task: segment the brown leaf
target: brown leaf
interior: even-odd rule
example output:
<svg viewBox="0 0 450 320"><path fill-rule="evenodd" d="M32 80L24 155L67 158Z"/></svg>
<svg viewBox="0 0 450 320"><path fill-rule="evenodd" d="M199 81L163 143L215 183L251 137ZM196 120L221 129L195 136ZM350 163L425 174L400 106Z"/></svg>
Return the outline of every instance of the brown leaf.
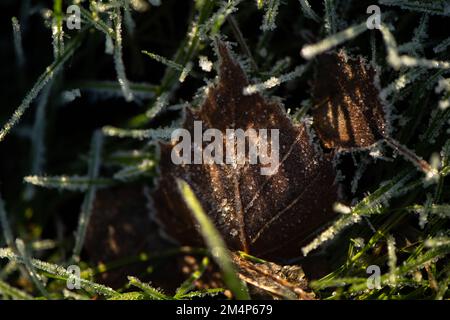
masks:
<svg viewBox="0 0 450 320"><path fill-rule="evenodd" d="M364 61L363 57L349 58L342 49L337 53L324 54L319 58L318 69L313 87L314 109L313 108L314 128L325 147L340 149L365 148L371 146L386 135L386 122L383 107L378 95L379 90L375 84L375 69Z"/></svg>
<svg viewBox="0 0 450 320"><path fill-rule="evenodd" d="M302 243L318 229L322 227L336 215L332 208L333 203L337 200L337 188L334 183L335 175L330 158L317 150L312 144L312 139L305 124L294 125L288 117L279 102L266 100L259 94L243 95L243 90L249 83L241 67L232 57L225 44L219 42L217 46L220 59L219 81L209 89L200 109L187 109L183 126L193 135L194 121L203 121L203 130L214 127L225 133L225 129L279 129L280 152L279 157L280 165L277 173L270 176L261 175L261 164L250 164L247 157L245 165L205 164L175 165L171 159L171 151L176 143L166 144L161 142L160 169L161 174L158 185L153 194L156 217L170 236L183 244L201 245L202 241L197 227L176 186L176 179L181 178L189 184L199 199L203 207L231 249L245 251L254 255L277 260L299 256Z"/></svg>
<svg viewBox="0 0 450 320"><path fill-rule="evenodd" d="M277 298L290 299L311 300L315 298L314 293L308 288L308 284L305 275L301 266L295 265L288 265L282 266L272 262L260 261L253 261L242 257L238 254L232 254L233 261L236 266L241 279L256 288L252 294L253 297L262 298L266 298L268 293L272 297Z"/></svg>
<svg viewBox="0 0 450 320"><path fill-rule="evenodd" d="M127 275L144 273L147 267L146 263L137 263L140 261L132 261L141 253L151 253L167 248L167 243L160 237L155 224L149 218L146 198L142 186L136 185L107 188L97 191L90 220L88 225L84 247L91 261L96 264L119 264L118 268L100 274L97 280L115 288L119 288L128 282Z"/></svg>

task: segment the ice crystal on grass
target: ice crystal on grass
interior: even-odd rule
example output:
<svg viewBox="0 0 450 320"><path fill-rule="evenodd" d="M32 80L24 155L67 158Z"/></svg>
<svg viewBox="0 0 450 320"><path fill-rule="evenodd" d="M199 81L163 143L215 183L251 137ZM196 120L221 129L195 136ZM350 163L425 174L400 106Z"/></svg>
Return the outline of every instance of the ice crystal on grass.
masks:
<svg viewBox="0 0 450 320"><path fill-rule="evenodd" d="M118 81L121 87L125 100L129 102L133 100L133 94L130 89L130 85L128 80L126 76L125 67L123 60L122 45L122 20L120 8L115 11L115 17L114 22L115 26L114 30L115 30L114 58L114 62L116 70Z"/></svg>
<svg viewBox="0 0 450 320"><path fill-rule="evenodd" d="M425 223L428 219L428 215L435 215L441 218L450 218L450 205L442 205L432 204L431 200L433 199L429 197L428 197L427 201L424 206L419 205L415 205L408 209L410 210L410 211L418 213L420 217L425 216L425 218L420 218L420 221L425 221ZM424 225L424 223L422 223L422 228Z"/></svg>
<svg viewBox="0 0 450 320"><path fill-rule="evenodd" d="M436 93L444 93L442 98L439 102L439 107L441 110L445 110L449 108L450 106L450 78L448 79L440 79L438 83L438 85L435 89Z"/></svg>
<svg viewBox="0 0 450 320"><path fill-rule="evenodd" d="M24 65L25 61L25 57L22 42L21 28L18 19L15 17L13 17L12 20L13 33L14 41L14 46L16 54L17 62L18 66L21 67Z"/></svg>
<svg viewBox="0 0 450 320"><path fill-rule="evenodd" d="M396 269L397 263L397 259L395 241L394 237L392 235L388 235L387 240L388 259L389 273L389 283L395 285L397 278Z"/></svg>
<svg viewBox="0 0 450 320"><path fill-rule="evenodd" d="M450 62L445 61L431 60L422 58L418 58L406 55L399 55L397 44L395 39L392 33L387 25L381 25L380 31L381 31L387 50L388 55L387 58L388 63L395 69L397 70L401 67L418 67L431 68L446 69L450 69Z"/></svg>
<svg viewBox="0 0 450 320"><path fill-rule="evenodd" d="M20 105L14 112L12 116L2 128L0 131L0 142L4 140L5 137L11 130L20 120L25 112L29 107L33 100L37 97L39 93L45 86L55 75L59 71L62 66L73 54L79 43L79 38L75 39L72 42L65 50L45 71L38 79L37 81L29 92L25 97Z"/></svg>
<svg viewBox="0 0 450 320"><path fill-rule="evenodd" d="M46 112L49 96L53 85L53 81L50 81L44 89L41 94L38 104L31 136L32 145L31 154L31 174L41 174L43 170L45 162L45 140L46 118ZM26 200L30 200L34 195L34 189L31 185L26 187L24 197Z"/></svg>
<svg viewBox="0 0 450 320"><path fill-rule="evenodd" d="M104 178L100 178L92 179L87 176L65 176L67 175L59 176L38 176L28 176L24 177L24 181L32 185L52 189L66 190L73 191L78 191L83 192L88 190L91 185L95 185L98 187L103 187L107 186L111 184L111 179Z"/></svg>
<svg viewBox="0 0 450 320"><path fill-rule="evenodd" d="M128 32L132 35L134 34L135 26L136 26L131 14L130 5L130 0L121 0L123 1L124 15L124 21Z"/></svg>
<svg viewBox="0 0 450 320"><path fill-rule="evenodd" d="M171 60L157 54L143 50L142 53L159 62L164 64L169 67L181 72L184 70L183 66Z"/></svg>
<svg viewBox="0 0 450 320"><path fill-rule="evenodd" d="M135 129L124 129L108 126L102 128L104 134L107 136L123 138L132 138L140 140L149 139L155 139L153 140L162 139L170 139L171 133L176 128L172 128L150 129L143 130Z"/></svg>
<svg viewBox="0 0 450 320"><path fill-rule="evenodd" d="M158 97L155 102L150 109L146 112L146 116L150 119L154 118L160 111L168 105L169 97L169 93L165 92Z"/></svg>
<svg viewBox="0 0 450 320"><path fill-rule="evenodd" d="M356 37L362 33L367 30L366 22L356 25L350 27L331 36L330 36L315 44L309 45L304 46L301 51L302 56L307 59L311 59L320 54L347 41Z"/></svg>
<svg viewBox="0 0 450 320"><path fill-rule="evenodd" d="M315 13L310 4L308 1L309 0L299 0L300 2L301 8L306 17L307 17L317 22L320 22L321 18Z"/></svg>
<svg viewBox="0 0 450 320"><path fill-rule="evenodd" d="M436 237L428 239L425 242L425 246L429 248L431 248L443 246L450 246L450 237L446 236L439 236L441 237Z"/></svg>
<svg viewBox="0 0 450 320"><path fill-rule="evenodd" d="M280 0L266 0L265 3L265 14L263 18L263 22L261 26L261 30L264 31L272 31L276 29L276 23L275 23L278 12L278 9L280 5Z"/></svg>
<svg viewBox="0 0 450 320"><path fill-rule="evenodd" d="M210 32L214 34L216 33L217 29L226 19L230 15L238 10L237 7L243 0L227 0L222 2L220 7L204 24L198 25L193 24L191 34L191 40L193 40L193 36L197 33L200 39L204 40L208 39L208 35Z"/></svg>
<svg viewBox="0 0 450 320"><path fill-rule="evenodd" d="M151 160L146 159L137 165L128 166L124 168L118 172L114 174L114 178L118 180L124 181L128 181L149 173L149 171L155 167L155 162Z"/></svg>
<svg viewBox="0 0 450 320"><path fill-rule="evenodd" d="M0 280L0 293L3 297L4 299L25 300L31 300L34 298L31 296L27 293L11 286L7 283L3 281Z"/></svg>
<svg viewBox="0 0 450 320"><path fill-rule="evenodd" d="M184 68L183 68L181 73L179 77L179 82L182 83L183 83L188 75L191 71L193 67L193 64L190 62L188 62Z"/></svg>
<svg viewBox="0 0 450 320"><path fill-rule="evenodd" d="M450 45L450 37L444 40L438 45L433 48L433 51L436 53L440 53L445 51Z"/></svg>
<svg viewBox="0 0 450 320"><path fill-rule="evenodd" d="M306 66L298 66L295 70L287 74L282 75L278 77L272 77L265 81L261 83L250 85L244 88L243 93L245 95L250 95L270 89L280 85L285 82L290 81L296 78L301 76L307 68Z"/></svg>
<svg viewBox="0 0 450 320"><path fill-rule="evenodd" d="M73 251L73 261L79 261L79 256L81 252L84 242L86 232L90 217L92 213L92 209L97 187L95 185L91 184L86 194L81 208L81 212L79 217L78 226L76 234L75 245ZM88 177L93 180L97 179L99 173L101 160L101 153L103 141L103 137L101 131L96 131L93 135L91 146L89 168Z"/></svg>
<svg viewBox="0 0 450 320"><path fill-rule="evenodd" d="M341 216L338 220L334 222L332 226L328 228L307 245L302 248L302 252L305 257L312 251L316 249L321 245L326 242L336 237L336 235L346 228L361 221L361 216L356 214L350 213L346 213Z"/></svg>
<svg viewBox="0 0 450 320"><path fill-rule="evenodd" d="M174 299L162 292L162 290L153 287L148 284L144 283L138 279L139 278L128 276L129 284L136 287L140 289L148 295L151 299L158 300L172 300Z"/></svg>
<svg viewBox="0 0 450 320"><path fill-rule="evenodd" d="M6 243L9 247L13 247L14 245L14 239L13 235L6 211L4 202L0 194L0 222L2 229L2 233Z"/></svg>
<svg viewBox="0 0 450 320"><path fill-rule="evenodd" d="M422 68L416 68L401 74L398 78L381 90L380 97L382 100L386 100L388 98L392 95L398 95L402 89L403 89L408 85L413 83L422 76L426 73L426 69Z"/></svg>
<svg viewBox="0 0 450 320"><path fill-rule="evenodd" d="M29 261L33 268L40 270L45 272L62 278L66 280L73 276L73 274L63 267L55 264L53 264L36 259L30 259ZM79 278L81 287L88 291L100 294L104 296L111 297L116 295L119 293L114 290L106 286L100 284L94 283L85 279ZM11 249L7 248L0 248L0 258L5 258L22 264L26 263L23 257L15 254Z"/></svg>
<svg viewBox="0 0 450 320"><path fill-rule="evenodd" d="M316 249L321 245L333 239L345 229L355 224L360 222L363 216L368 217L375 214L379 214L385 210L390 199L403 194L411 189L414 185L404 185L411 177L411 173L402 173L380 186L377 190L370 195L367 196L358 203L350 208L339 204L335 205L335 210L341 213L341 215L331 226L321 233L308 244L302 248L302 252L306 256L312 251Z"/></svg>
<svg viewBox="0 0 450 320"><path fill-rule="evenodd" d="M23 260L23 262L26 268L31 279L37 288L44 297L49 298L49 294L45 288L43 282L43 280L36 271L29 257L24 243L21 239L17 239L16 241L16 245L17 249Z"/></svg>
<svg viewBox="0 0 450 320"><path fill-rule="evenodd" d="M327 30L328 34L335 34L337 30L336 31L337 25L337 17L336 13L335 0L324 0L325 10L325 29Z"/></svg>
<svg viewBox="0 0 450 320"><path fill-rule="evenodd" d="M449 4L445 1L422 1L400 0L380 0L379 2L384 5L393 6L397 6L403 9L412 11L421 12L433 15L441 15L448 16L450 15Z"/></svg>

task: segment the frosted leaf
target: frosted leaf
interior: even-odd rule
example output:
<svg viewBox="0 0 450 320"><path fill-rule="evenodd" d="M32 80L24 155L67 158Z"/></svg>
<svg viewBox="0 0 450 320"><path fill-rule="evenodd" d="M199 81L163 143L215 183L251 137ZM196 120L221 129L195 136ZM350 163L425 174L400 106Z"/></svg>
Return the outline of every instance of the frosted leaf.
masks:
<svg viewBox="0 0 450 320"><path fill-rule="evenodd" d="M191 186L203 209L218 229L229 248L248 252L264 257L278 259L299 256L302 239L337 215L332 209L332 204L338 200L335 176L330 157L317 150L317 146L311 143L309 131L305 123L293 124L278 101L266 99L260 94L244 95L243 90L249 85L247 77L240 64L233 57L227 46L219 41L217 47L220 63L219 76L215 84L210 86L198 109L187 108L183 120L182 128L192 134L196 123L201 122L204 128L216 128L224 134L226 129L259 130L263 128L278 128L283 139L279 150L279 162L273 175L267 176L260 174L261 163L252 164L246 154L244 164L238 164L236 160L225 164L212 163L208 165L200 160L198 164L178 165L172 161L172 150L177 145L176 141L160 144L160 176L156 189L152 194L154 201L157 220L165 232L182 244L191 245L202 245L202 239L192 215L174 188L176 179L181 179ZM234 230L238 230L237 236L233 237ZM316 197L320 192L320 200ZM229 150L234 148L224 147Z"/></svg>
<svg viewBox="0 0 450 320"><path fill-rule="evenodd" d="M323 54L318 59L314 81L312 85L313 104L312 113L314 121L313 126L324 146L341 151L350 151L370 147L387 136L388 126L386 119L384 106L379 98L379 89L376 83L377 72L372 66L368 65L363 57L349 57L343 49L336 52Z"/></svg>

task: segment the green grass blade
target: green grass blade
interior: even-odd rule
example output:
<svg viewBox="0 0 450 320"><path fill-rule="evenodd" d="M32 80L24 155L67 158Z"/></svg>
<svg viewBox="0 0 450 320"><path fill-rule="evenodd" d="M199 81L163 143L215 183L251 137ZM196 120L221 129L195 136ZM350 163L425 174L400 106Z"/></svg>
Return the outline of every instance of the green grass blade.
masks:
<svg viewBox="0 0 450 320"><path fill-rule="evenodd" d="M202 235L207 245L211 252L213 258L222 270L223 278L224 282L233 293L237 299L248 300L250 297L246 286L240 281L228 251L224 242L214 225L204 211L198 199L188 184L182 180L177 180L178 187L186 203L190 209L194 217L199 224Z"/></svg>

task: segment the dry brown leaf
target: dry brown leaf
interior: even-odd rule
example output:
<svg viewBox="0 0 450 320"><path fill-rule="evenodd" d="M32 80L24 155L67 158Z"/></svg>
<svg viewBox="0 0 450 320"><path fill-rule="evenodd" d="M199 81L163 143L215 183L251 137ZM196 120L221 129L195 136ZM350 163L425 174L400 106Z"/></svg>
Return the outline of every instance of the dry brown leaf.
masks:
<svg viewBox="0 0 450 320"><path fill-rule="evenodd" d="M279 129L280 153L279 157L280 165L277 173L267 177L260 173L261 166L248 164L235 166L229 165L203 164L175 165L171 159L171 151L175 144L160 143L160 178L153 195L156 217L168 235L183 244L203 245L197 227L176 186L176 178L184 179L191 187L200 201L204 209L222 235L230 249L248 252L256 256L277 260L300 256L301 246L308 237L335 217L332 207L337 198L337 188L335 184L335 173L329 156L321 153L314 145L306 124L293 124L278 101L267 100L259 94L244 95L243 90L249 83L245 74L239 64L234 60L225 44L219 42L217 46L220 59L219 81L209 89L204 101L199 109L187 108L183 127L193 133L194 121L202 121L204 128L216 128L223 132L227 129Z"/></svg>
<svg viewBox="0 0 450 320"><path fill-rule="evenodd" d="M323 144L327 148L342 150L369 147L387 136L385 113L379 97L379 91L374 80L376 75L374 68L367 63L362 57L352 58L347 56L345 51L341 50L337 53L323 54L319 59L316 77L313 87L314 109L313 107L314 128Z"/></svg>

